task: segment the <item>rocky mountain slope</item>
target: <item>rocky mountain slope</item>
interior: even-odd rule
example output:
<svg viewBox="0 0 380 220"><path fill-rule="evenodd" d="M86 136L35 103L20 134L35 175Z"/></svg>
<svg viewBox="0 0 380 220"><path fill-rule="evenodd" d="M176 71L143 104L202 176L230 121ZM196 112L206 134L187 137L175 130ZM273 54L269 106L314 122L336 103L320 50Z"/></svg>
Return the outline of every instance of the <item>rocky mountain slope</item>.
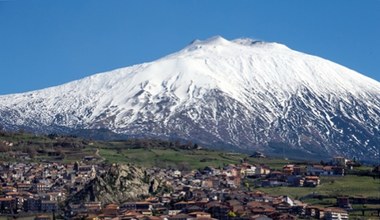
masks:
<svg viewBox="0 0 380 220"><path fill-rule="evenodd" d="M101 176L97 176L91 181L80 191L71 198L69 198L68 203L82 204L85 202L91 202L95 201L100 202L103 204L107 204L112 203L121 204L128 201L134 201L159 193L167 187L163 181L162 177L158 174L151 174L144 168L138 167L134 165L126 165L116 164L111 167L108 172Z"/></svg>
<svg viewBox="0 0 380 220"><path fill-rule="evenodd" d="M324 59L292 50L281 44L256 41L249 39L240 39L229 41L219 36L203 41L195 41L180 51L149 63L145 63L95 75L59 86L20 94L0 96L0 124L7 129L21 128L41 132L72 132L85 129L107 129L113 132L130 136L144 136L193 140L205 145L231 147L235 149L260 150L279 155L305 157L321 157L339 155L374 160L379 158L380 136L380 83L342 66Z"/></svg>

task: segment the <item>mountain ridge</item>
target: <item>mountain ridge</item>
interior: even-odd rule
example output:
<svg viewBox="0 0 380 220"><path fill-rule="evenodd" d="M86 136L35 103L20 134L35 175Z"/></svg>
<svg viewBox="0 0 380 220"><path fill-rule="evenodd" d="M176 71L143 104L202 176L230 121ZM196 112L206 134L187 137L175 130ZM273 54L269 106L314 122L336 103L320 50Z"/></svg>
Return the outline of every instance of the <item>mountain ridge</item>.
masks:
<svg viewBox="0 0 380 220"><path fill-rule="evenodd" d="M154 61L94 75L62 85L41 90L13 95L0 96L0 124L5 127L22 126L33 129L41 127L59 127L71 129L107 129L120 134L166 137L175 136L184 139L198 139L204 143L223 143L245 149L252 148L276 152L279 145L283 144L291 150L299 150L307 154L340 154L351 156L370 157L374 159L379 156L380 134L380 83L345 67L324 59L292 50L285 45L257 41L249 39L239 39L230 41L218 36L204 41L196 41L177 52Z"/></svg>

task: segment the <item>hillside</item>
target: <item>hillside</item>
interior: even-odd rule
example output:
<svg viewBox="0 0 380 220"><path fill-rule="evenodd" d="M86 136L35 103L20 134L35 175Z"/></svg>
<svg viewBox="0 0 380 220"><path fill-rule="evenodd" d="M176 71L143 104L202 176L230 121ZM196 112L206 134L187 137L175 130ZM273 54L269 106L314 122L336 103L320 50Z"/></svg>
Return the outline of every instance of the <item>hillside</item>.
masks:
<svg viewBox="0 0 380 220"><path fill-rule="evenodd" d="M202 168L209 166L219 167L228 164L240 163L243 159L257 163L265 163L273 167L281 168L287 161L283 159L271 158L250 158L248 154L227 152L229 151L214 150L203 148L197 144L187 143L182 143L179 141L168 141L149 139L136 139L117 141L97 141L80 138L72 136L46 135L38 135L22 132L8 133L10 132L0 132L0 161L31 162L50 162L71 163L77 161L86 160L90 163L105 163L109 164L118 163L131 163L146 167L176 168L188 170Z"/></svg>

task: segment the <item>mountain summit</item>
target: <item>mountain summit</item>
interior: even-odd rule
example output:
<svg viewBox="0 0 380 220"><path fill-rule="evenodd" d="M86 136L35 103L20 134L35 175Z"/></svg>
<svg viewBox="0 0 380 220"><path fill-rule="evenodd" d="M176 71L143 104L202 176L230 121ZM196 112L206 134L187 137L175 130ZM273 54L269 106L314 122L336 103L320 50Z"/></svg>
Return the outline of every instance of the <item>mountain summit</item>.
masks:
<svg viewBox="0 0 380 220"><path fill-rule="evenodd" d="M210 146L234 147L245 150L260 150L274 154L287 154L300 157L307 156L319 158L326 156L342 155L362 159L375 160L379 157L380 135L380 83L345 67L324 59L295 51L282 44L257 41L250 39L238 39L230 41L218 36L202 41L196 40L182 50L152 62L132 66L94 75L59 86L26 93L0 96L0 124L7 129L21 128L41 132L72 132L85 129L107 129L116 133L131 136L142 136L191 140Z"/></svg>

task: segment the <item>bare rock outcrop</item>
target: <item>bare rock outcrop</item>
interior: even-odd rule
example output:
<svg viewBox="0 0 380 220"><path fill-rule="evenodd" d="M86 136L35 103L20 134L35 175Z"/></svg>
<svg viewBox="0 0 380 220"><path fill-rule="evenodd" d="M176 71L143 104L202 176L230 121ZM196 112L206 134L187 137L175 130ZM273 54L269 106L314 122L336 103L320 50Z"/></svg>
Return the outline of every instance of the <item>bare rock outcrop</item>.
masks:
<svg viewBox="0 0 380 220"><path fill-rule="evenodd" d="M96 177L84 186L85 187L68 200L69 203L83 204L83 202L94 201L99 201L103 204L114 203L121 204L128 201L133 201L159 193L167 188L163 177L158 175L151 174L144 168L129 164L127 165L121 164L117 164L111 166L105 174Z"/></svg>

